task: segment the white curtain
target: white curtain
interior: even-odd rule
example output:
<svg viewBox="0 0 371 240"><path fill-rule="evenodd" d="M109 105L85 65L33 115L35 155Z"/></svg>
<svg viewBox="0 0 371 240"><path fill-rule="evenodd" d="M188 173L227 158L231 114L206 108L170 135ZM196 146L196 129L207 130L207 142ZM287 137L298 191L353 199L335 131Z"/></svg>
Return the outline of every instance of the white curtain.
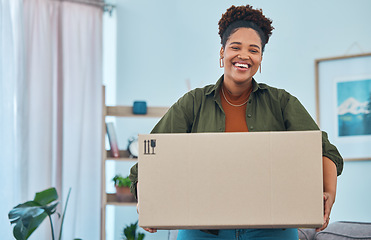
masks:
<svg viewBox="0 0 371 240"><path fill-rule="evenodd" d="M0 227L1 239L14 239L12 236L12 228L8 219L8 212L23 199L24 195L22 191L22 180L21 176L25 173L21 167L25 163L24 154L21 150L24 146L24 142L22 137L25 133L24 128L24 99L25 93L22 87L24 83L23 72L24 53L23 42L23 30L22 32L23 21L22 0L0 0L0 184Z"/></svg>
<svg viewBox="0 0 371 240"><path fill-rule="evenodd" d="M67 193L69 187L72 187L71 203L67 213L66 224L69 228L64 229L64 239L71 239L75 237L94 240L100 238L100 183L101 155L102 99L102 10L96 7L82 7L78 4L64 3L62 23L63 27L63 63L64 95L63 120L64 124L63 149L63 194Z"/></svg>
<svg viewBox="0 0 371 240"><path fill-rule="evenodd" d="M60 206L64 206L69 188L72 189L63 229L63 239L79 238L92 240L100 238L100 168L101 149L102 57L102 9L95 6L70 2L64 2L49 0L0 0L7 6L13 1L19 3L19 18L24 21L18 24L18 30L25 35L19 37L19 48L25 61L15 59L11 63L1 50L1 70L14 65L24 70L24 79L21 71L16 69L12 72L16 81L10 82L1 73L1 98L6 97L5 101L0 102L1 115L0 130L6 131L5 137L1 137L1 178L12 179L10 188L4 189L2 195L11 192L13 197L7 203L5 213L20 202L32 199L35 193L53 186L57 188L61 202ZM31 235L30 239L51 239L49 222L45 221L42 227ZM11 230L8 221L1 219L0 227L7 226L2 232ZM55 217L54 223L59 233L59 220ZM14 9L8 9L8 14L13 14ZM5 9L2 3L1 18ZM11 46L13 40L6 39ZM19 98L21 104L13 102ZM23 107L17 112L13 109ZM10 148L4 147L11 142ZM3 118L3 109L7 114ZM8 164L2 164L6 160Z"/></svg>

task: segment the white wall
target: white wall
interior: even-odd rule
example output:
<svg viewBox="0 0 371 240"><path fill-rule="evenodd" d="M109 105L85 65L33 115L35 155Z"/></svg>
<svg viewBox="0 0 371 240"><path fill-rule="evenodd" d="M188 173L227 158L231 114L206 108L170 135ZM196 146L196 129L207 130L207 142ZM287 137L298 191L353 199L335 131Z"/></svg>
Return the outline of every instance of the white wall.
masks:
<svg viewBox="0 0 371 240"><path fill-rule="evenodd" d="M219 67L219 57L220 43L217 23L221 16L229 6L246 4L246 1L214 0L205 1L193 0L184 1L178 0L139 0L134 1L124 0L117 2L117 104L131 105L134 100L146 100L150 106L169 106L187 91L187 79L193 89L216 81L223 71ZM262 74L256 74L256 80L285 89L297 96L310 113L315 119L315 94L314 63L315 59L329 57L371 52L371 33L369 24L371 20L371 1L367 0L319 0L307 1L285 0L281 1L271 0L250 0L249 3L255 7L262 8L264 13L272 19L275 29L269 43L267 44L262 65ZM371 192L367 190L371 182L371 162L346 162L343 176L340 176L337 200L332 213L331 221L342 220L371 221ZM132 134L149 132L157 119L137 122L136 120L118 122L119 141L124 149L128 139ZM122 215L122 226L128 213L130 219L135 217L126 211Z"/></svg>

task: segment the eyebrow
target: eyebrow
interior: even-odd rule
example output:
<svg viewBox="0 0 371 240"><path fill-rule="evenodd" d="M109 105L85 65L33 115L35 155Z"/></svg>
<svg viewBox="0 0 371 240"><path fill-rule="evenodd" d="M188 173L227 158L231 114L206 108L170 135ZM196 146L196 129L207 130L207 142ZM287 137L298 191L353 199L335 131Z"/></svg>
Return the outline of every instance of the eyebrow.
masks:
<svg viewBox="0 0 371 240"><path fill-rule="evenodd" d="M236 45L242 45L242 43L240 42L232 42L228 45L238 44ZM261 48L259 46L254 44L250 44L249 46L251 47L255 47L259 49Z"/></svg>

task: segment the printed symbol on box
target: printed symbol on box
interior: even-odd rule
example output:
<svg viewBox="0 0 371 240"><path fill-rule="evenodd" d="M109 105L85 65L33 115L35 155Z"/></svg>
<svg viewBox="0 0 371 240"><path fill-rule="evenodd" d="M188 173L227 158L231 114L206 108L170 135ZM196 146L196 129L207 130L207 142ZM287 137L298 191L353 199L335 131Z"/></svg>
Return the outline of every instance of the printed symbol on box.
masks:
<svg viewBox="0 0 371 240"><path fill-rule="evenodd" d="M152 140L144 140L144 154L146 155L151 154L155 154L155 151L154 150L156 146L156 140L154 139L150 139Z"/></svg>

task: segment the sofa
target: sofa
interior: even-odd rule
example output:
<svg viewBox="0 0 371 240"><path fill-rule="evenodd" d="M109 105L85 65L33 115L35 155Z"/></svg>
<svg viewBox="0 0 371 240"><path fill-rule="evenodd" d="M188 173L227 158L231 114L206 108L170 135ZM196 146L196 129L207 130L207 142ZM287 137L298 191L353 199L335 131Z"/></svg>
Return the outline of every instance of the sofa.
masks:
<svg viewBox="0 0 371 240"><path fill-rule="evenodd" d="M328 227L324 230L320 232L316 232L315 229L298 229L299 239L302 240L333 240L366 239L371 240L371 223L361 222L355 222L340 221L336 222L330 223Z"/></svg>
<svg viewBox="0 0 371 240"><path fill-rule="evenodd" d="M317 233L314 229L298 229L299 240L351 240L349 239L356 240L354 239L363 240L367 240L365 239L371 240L371 223L361 222L352 222L341 221L335 222L329 224L329 225L326 229L322 231ZM169 233L169 240L176 240L177 234L177 230L170 230Z"/></svg>

